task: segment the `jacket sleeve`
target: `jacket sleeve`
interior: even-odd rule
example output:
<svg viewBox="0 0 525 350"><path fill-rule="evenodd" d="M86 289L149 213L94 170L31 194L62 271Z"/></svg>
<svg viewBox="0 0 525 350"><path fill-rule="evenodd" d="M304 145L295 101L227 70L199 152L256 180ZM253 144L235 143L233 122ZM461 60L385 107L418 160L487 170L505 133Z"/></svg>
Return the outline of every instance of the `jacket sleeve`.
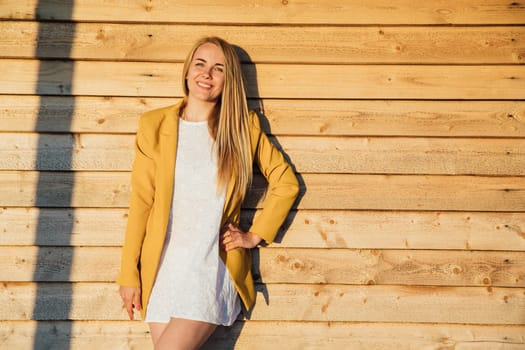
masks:
<svg viewBox="0 0 525 350"><path fill-rule="evenodd" d="M153 153L152 140L147 137L145 116L141 116L135 142L135 155L132 168L131 179L131 187L130 204L124 244L122 252L121 265L121 270L117 280L118 284L124 286L140 286L140 279L139 264L142 245L146 231L147 222L154 200L155 185L154 183L156 167L153 157Z"/></svg>
<svg viewBox="0 0 525 350"><path fill-rule="evenodd" d="M276 148L261 129L258 117L256 113L251 110L250 114L252 126L252 148L255 148L254 157L254 161L268 182L268 189L263 204L263 209L257 212L249 231L263 238L268 244L272 242L277 234L280 227L286 218L299 192L299 185L293 170L284 158L283 154Z"/></svg>

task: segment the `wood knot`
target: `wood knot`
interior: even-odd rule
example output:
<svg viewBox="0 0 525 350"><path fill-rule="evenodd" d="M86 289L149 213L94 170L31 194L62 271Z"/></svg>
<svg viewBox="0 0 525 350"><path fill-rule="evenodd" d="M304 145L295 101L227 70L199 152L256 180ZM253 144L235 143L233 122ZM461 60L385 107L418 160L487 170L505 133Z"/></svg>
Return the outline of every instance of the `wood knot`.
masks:
<svg viewBox="0 0 525 350"><path fill-rule="evenodd" d="M96 38L98 40L103 40L105 39L105 35L104 30L102 30L102 29L98 31Z"/></svg>
<svg viewBox="0 0 525 350"><path fill-rule="evenodd" d="M321 309L322 313L326 313L326 312L328 308L328 304L324 304Z"/></svg>
<svg viewBox="0 0 525 350"><path fill-rule="evenodd" d="M300 269L302 268L302 264L300 262L296 262L292 265L293 269Z"/></svg>

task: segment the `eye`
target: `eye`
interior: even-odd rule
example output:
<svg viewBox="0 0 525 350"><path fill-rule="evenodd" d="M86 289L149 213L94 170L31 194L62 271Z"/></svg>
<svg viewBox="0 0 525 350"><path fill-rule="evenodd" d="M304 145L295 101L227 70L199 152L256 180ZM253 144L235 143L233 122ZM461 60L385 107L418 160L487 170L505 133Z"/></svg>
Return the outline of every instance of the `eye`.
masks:
<svg viewBox="0 0 525 350"><path fill-rule="evenodd" d="M224 68L221 66L215 66L214 69L216 71L222 73L224 72Z"/></svg>
<svg viewBox="0 0 525 350"><path fill-rule="evenodd" d="M199 66L200 67L204 66L204 63L199 61L198 60L195 64L195 66Z"/></svg>

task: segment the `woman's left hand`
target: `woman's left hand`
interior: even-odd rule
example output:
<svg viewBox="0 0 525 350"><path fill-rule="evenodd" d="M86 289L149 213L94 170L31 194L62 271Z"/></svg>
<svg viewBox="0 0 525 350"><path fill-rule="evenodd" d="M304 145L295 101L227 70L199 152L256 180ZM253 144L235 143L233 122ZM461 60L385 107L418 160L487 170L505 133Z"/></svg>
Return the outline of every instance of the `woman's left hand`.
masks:
<svg viewBox="0 0 525 350"><path fill-rule="evenodd" d="M222 248L228 251L238 248L253 248L259 244L262 240L262 238L255 234L248 232L244 232L239 228L229 223L225 231L220 237L220 241Z"/></svg>

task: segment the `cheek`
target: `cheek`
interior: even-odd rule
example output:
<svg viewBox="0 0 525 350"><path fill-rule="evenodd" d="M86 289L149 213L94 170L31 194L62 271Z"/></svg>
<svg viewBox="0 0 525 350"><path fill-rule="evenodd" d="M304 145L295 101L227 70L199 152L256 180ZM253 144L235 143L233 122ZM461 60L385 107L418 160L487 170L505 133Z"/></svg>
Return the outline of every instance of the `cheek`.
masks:
<svg viewBox="0 0 525 350"><path fill-rule="evenodd" d="M219 82L219 84L217 85L221 92L222 92L222 91L224 88L224 81L222 78Z"/></svg>

